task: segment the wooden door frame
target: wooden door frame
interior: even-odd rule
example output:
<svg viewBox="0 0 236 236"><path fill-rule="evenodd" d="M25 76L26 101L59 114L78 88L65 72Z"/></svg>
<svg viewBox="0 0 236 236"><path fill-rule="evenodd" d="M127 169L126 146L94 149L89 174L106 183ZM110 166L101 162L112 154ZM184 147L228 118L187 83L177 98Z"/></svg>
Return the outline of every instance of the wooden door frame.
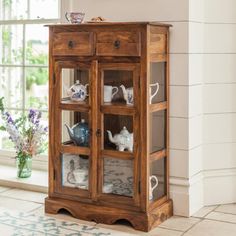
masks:
<svg viewBox="0 0 236 236"><path fill-rule="evenodd" d="M77 61L73 61L69 60L58 60L55 62L53 74L53 82L54 86L53 91L53 96L51 100L54 107L53 109L53 113L51 116L51 120L54 132L56 132L53 137L50 137L50 142L53 142L54 149L51 152L50 157L53 168L49 170L54 172L50 174L54 176L52 196L63 196L63 198L72 199L76 199L80 201L87 201L94 198L94 192L93 188L94 180L96 180L96 170L94 174L94 170L96 169L96 154L92 151L94 143L95 142L93 129L94 127L94 122L96 114L93 110L96 109L96 102L93 98L93 96L89 96L89 102L87 108L83 107L79 107L79 105L77 109L63 109L60 107L61 101L61 89L62 83L61 72L63 68L67 69L80 68L87 69L89 72L89 81L90 93L96 93L94 88L96 85L96 78L94 80L94 76L96 77L97 63L96 61L83 62ZM89 122L91 129L91 135L90 148L84 147L75 147L79 150L74 150L69 148L65 148L61 143L61 134L62 136L61 127L61 117L62 111L67 111L84 112L86 111L89 115ZM62 162L61 157L63 153L78 154L84 154L89 155L89 187L88 191L86 190L62 186L62 177L61 173L62 169ZM95 103L95 107L92 109L94 101ZM95 154L95 158L91 157Z"/></svg>
<svg viewBox="0 0 236 236"><path fill-rule="evenodd" d="M140 98L139 94L140 86L140 63L113 63L99 63L98 68L98 106L98 116L97 114L98 122L98 130L100 130L101 134L98 138L98 155L97 153L98 161L98 170L101 170L98 174L98 186L97 190L99 202L102 202L102 204L109 203L120 207L129 208L139 208L140 204L140 171L139 167L140 161L140 133L139 129L140 119L139 115L140 113ZM133 165L134 169L134 195L132 198L124 196L105 194L102 193L103 179L103 169L104 159L102 155L103 149L102 150L103 138L103 120L104 114L127 115L132 116L133 122L134 140L134 152L132 156L134 161ZM105 113L102 110L103 80L103 70L124 70L133 71L134 74L133 79L133 83L135 98L135 103L132 111L127 110L123 109L123 112L118 109L115 112L114 110L110 113ZM114 154L114 158L124 159L128 160L130 155L124 152L119 156L117 152L115 156Z"/></svg>

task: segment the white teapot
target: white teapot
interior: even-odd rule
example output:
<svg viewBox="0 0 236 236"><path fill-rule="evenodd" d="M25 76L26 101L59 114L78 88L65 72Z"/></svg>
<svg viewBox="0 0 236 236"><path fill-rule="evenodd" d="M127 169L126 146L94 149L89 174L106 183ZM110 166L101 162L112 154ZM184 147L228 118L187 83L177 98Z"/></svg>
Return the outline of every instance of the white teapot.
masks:
<svg viewBox="0 0 236 236"><path fill-rule="evenodd" d="M78 80L75 81L77 82L73 85L68 89L67 88L67 93L71 100L74 101L78 102L83 101L85 100L88 95L89 97L87 90L87 88L89 84L84 85L80 84L80 81Z"/></svg>
<svg viewBox="0 0 236 236"><path fill-rule="evenodd" d="M129 132L126 127L123 127L119 134L115 134L113 137L111 131L107 130L108 134L109 140L116 145L118 150L120 151L124 151L126 149L131 152L133 152L133 133L129 133Z"/></svg>

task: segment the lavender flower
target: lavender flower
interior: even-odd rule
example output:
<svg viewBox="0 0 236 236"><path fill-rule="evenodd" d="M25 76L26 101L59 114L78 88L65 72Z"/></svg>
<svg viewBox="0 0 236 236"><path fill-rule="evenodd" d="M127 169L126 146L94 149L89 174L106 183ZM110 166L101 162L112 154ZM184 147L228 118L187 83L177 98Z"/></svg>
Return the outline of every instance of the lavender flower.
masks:
<svg viewBox="0 0 236 236"><path fill-rule="evenodd" d="M5 130L9 133L10 139L14 144L17 154L19 153L32 156L38 154L42 153L44 151L42 147L46 147L45 143L46 145L48 127L41 124L41 119L42 115L40 111L35 111L37 110L30 109L28 116L23 115L18 119L14 121L9 113L4 111L4 107L1 98L0 100L0 108L2 115L2 117L5 122Z"/></svg>
<svg viewBox="0 0 236 236"><path fill-rule="evenodd" d="M7 123L8 123L11 124L9 123L14 124L14 122L11 116L8 112L5 112L4 115L6 118Z"/></svg>

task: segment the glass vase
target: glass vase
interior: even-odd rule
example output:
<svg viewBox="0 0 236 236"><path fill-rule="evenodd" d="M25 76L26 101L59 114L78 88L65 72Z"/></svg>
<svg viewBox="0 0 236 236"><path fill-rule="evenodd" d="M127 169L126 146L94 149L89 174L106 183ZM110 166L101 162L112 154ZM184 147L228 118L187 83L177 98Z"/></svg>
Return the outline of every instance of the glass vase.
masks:
<svg viewBox="0 0 236 236"><path fill-rule="evenodd" d="M18 155L16 158L17 175L18 178L27 178L31 176L32 170L32 157L28 155L24 156L21 155L20 158Z"/></svg>

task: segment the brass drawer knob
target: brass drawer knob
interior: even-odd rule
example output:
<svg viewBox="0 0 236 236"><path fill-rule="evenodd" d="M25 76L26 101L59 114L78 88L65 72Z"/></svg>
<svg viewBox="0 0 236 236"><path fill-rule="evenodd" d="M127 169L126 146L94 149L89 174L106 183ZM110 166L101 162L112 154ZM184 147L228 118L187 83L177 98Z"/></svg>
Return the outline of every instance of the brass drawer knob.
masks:
<svg viewBox="0 0 236 236"><path fill-rule="evenodd" d="M74 46L74 42L70 40L69 42L68 40L68 48L72 49Z"/></svg>
<svg viewBox="0 0 236 236"><path fill-rule="evenodd" d="M121 48L120 47L120 41L118 40L117 39L114 43L114 47L117 49Z"/></svg>

